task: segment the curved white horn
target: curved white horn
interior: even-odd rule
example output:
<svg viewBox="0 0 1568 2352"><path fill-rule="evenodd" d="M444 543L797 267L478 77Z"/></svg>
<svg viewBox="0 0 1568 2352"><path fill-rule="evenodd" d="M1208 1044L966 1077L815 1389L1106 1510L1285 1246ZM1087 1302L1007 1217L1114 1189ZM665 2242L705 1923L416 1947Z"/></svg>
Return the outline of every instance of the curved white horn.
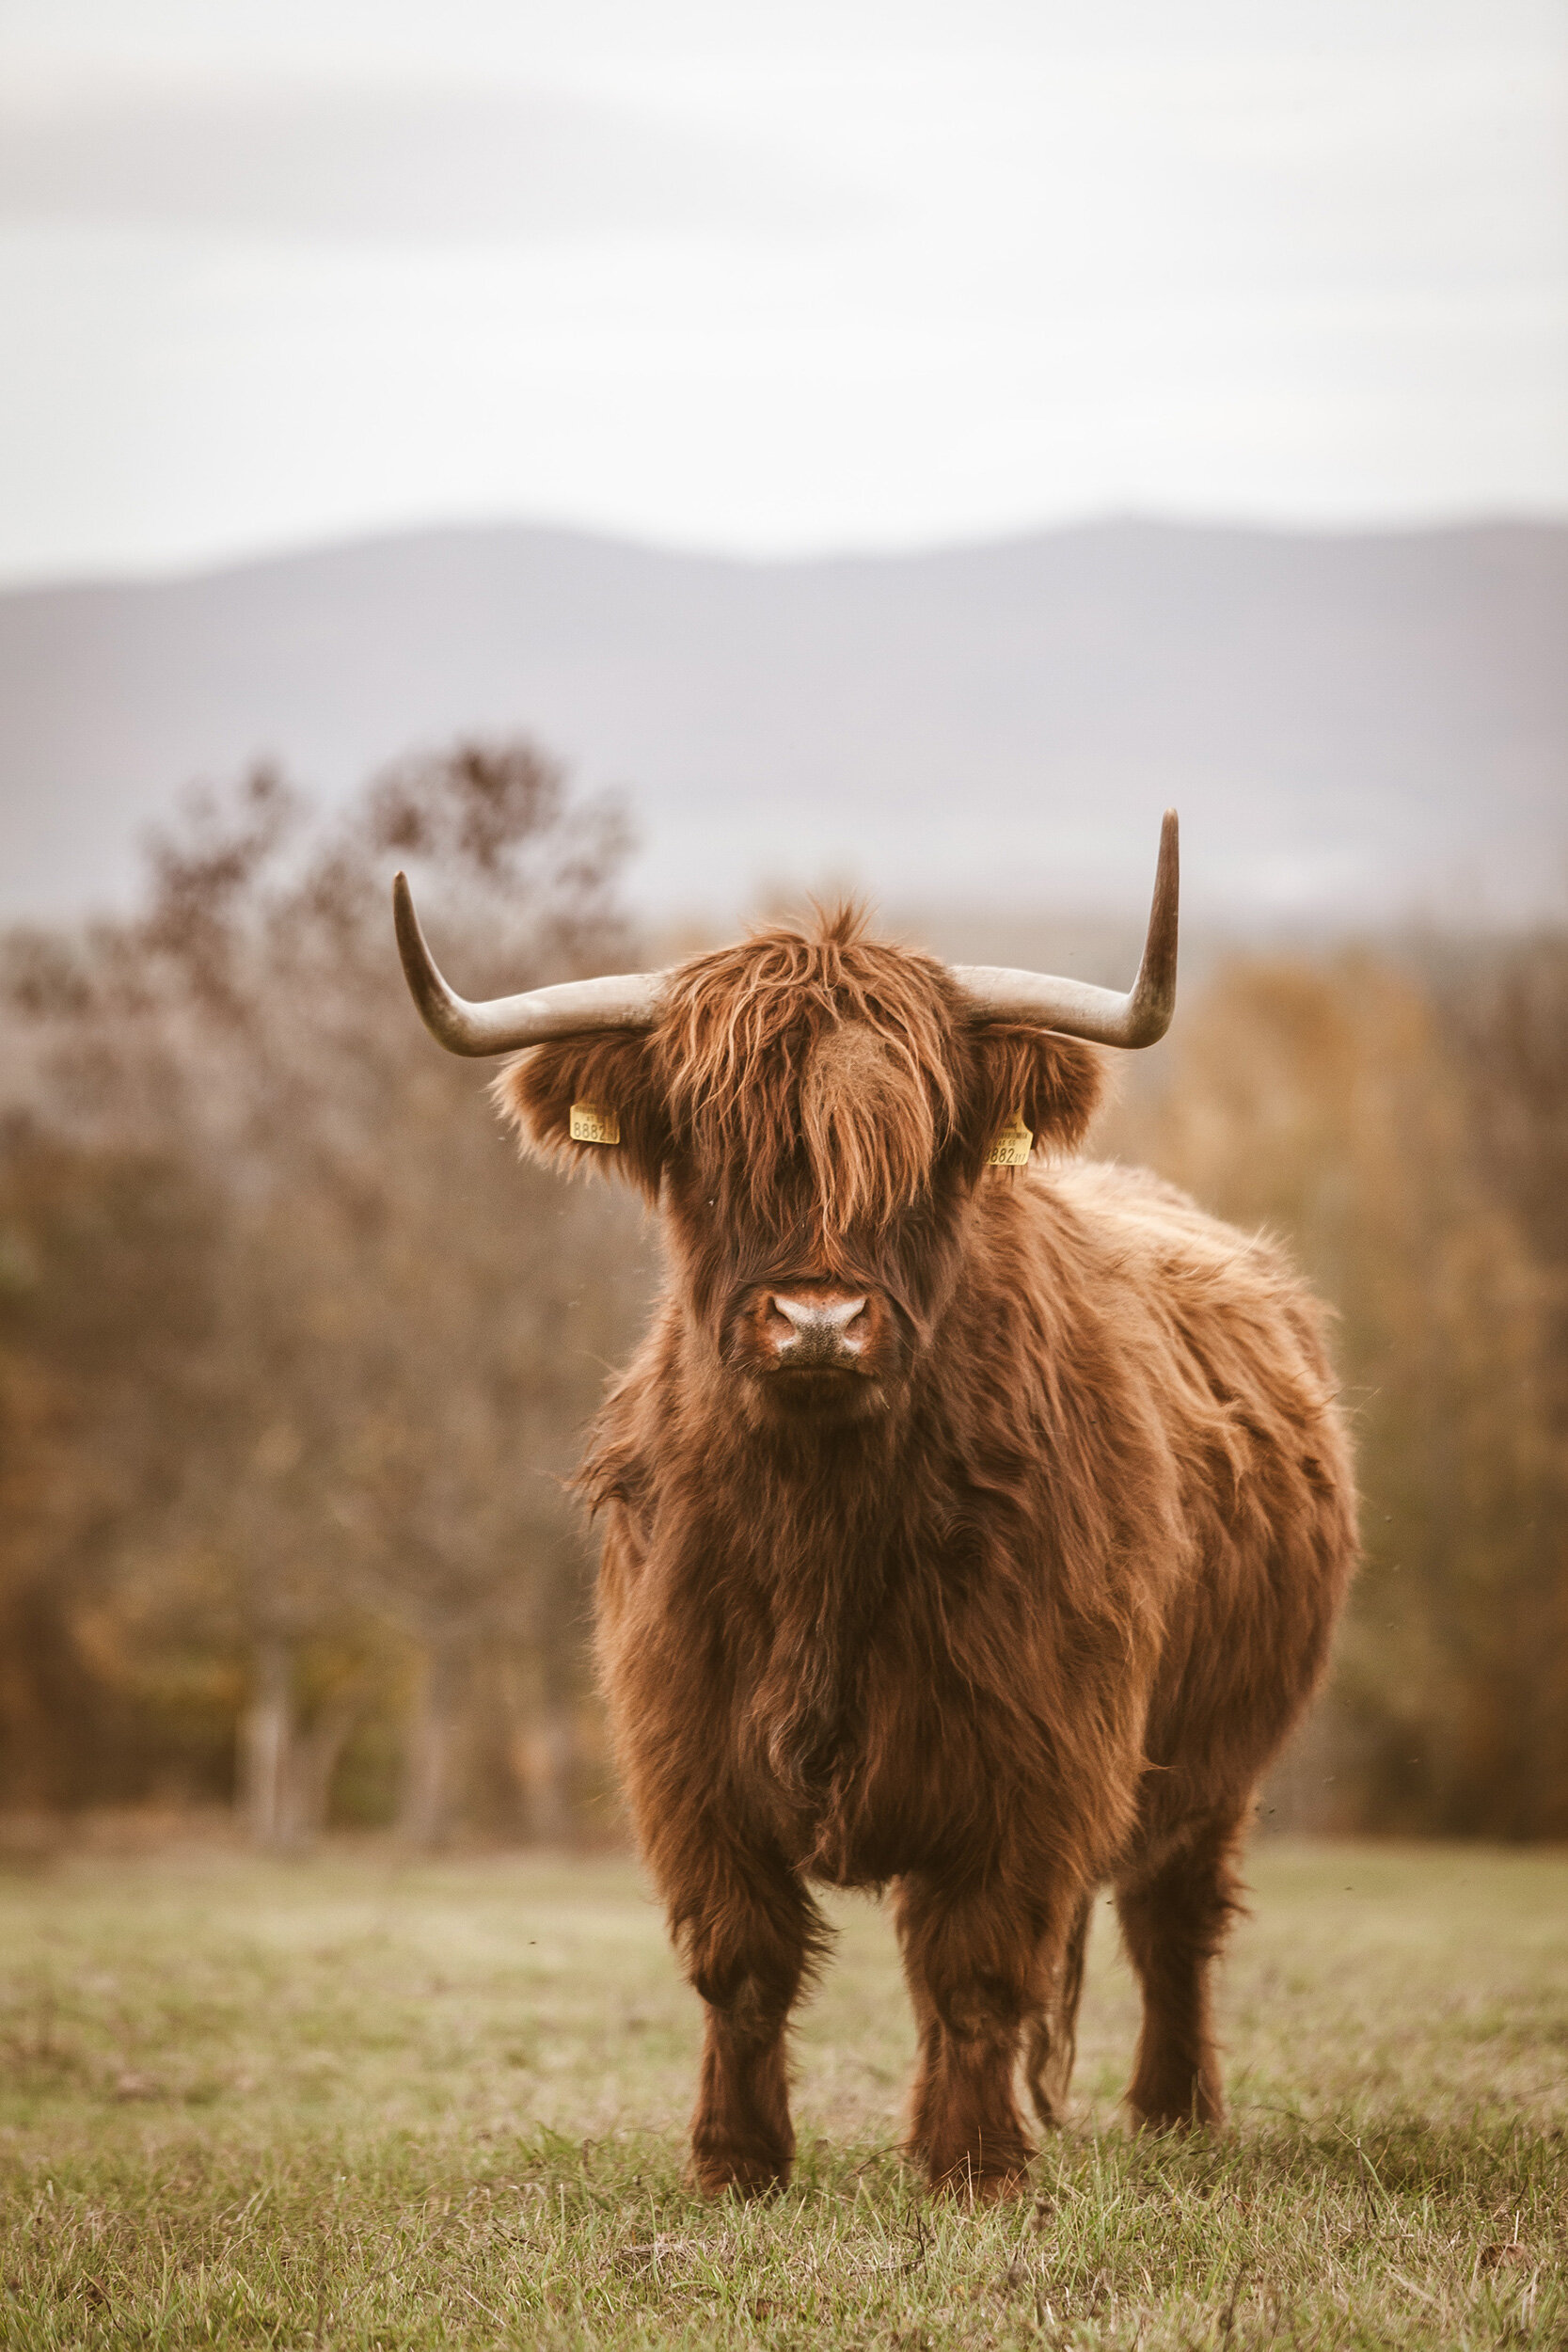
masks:
<svg viewBox="0 0 1568 2352"><path fill-rule="evenodd" d="M1174 1013L1178 950L1179 873L1179 834L1177 811L1168 808L1164 817L1151 910L1140 968L1132 990L1124 994L1066 977L999 967L953 966L953 975L968 998L974 1022L1026 1024L1101 1043L1128 1048L1149 1046L1164 1037Z"/></svg>
<svg viewBox="0 0 1568 2352"><path fill-rule="evenodd" d="M577 1037L610 1030L646 1029L656 1021L667 975L661 972L604 977L558 984L499 999L476 1003L458 997L445 982L425 943L405 876L399 871L393 884L394 917L400 953L410 991L427 1028L448 1051L469 1057L495 1056L550 1040Z"/></svg>

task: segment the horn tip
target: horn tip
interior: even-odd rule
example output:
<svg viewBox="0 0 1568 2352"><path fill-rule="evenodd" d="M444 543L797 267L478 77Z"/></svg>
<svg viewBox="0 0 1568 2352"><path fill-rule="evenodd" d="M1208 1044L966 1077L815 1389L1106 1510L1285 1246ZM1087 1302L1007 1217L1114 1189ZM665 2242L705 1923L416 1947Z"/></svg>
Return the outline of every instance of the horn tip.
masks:
<svg viewBox="0 0 1568 2352"><path fill-rule="evenodd" d="M405 967L412 978L414 965L422 961L423 940L409 884L405 874L400 868L392 882L392 907L395 932Z"/></svg>
<svg viewBox="0 0 1568 2352"><path fill-rule="evenodd" d="M1156 890L1158 895L1175 891L1180 859L1178 813L1174 807L1167 807L1163 816L1156 872Z"/></svg>

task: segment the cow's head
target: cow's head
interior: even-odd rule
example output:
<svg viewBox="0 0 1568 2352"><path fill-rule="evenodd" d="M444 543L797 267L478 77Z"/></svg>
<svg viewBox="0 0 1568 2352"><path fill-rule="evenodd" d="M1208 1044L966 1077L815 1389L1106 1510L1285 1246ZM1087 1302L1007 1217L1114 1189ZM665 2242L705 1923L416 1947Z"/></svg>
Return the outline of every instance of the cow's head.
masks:
<svg viewBox="0 0 1568 2352"><path fill-rule="evenodd" d="M399 937L411 989L430 1027L451 1050L479 1055L529 1047L497 1080L496 1095L533 1152L567 1169L593 1165L623 1176L665 1208L689 1311L757 1416L841 1421L884 1410L958 1279L966 1221L1001 1136L1016 1155L1069 1147L1081 1139L1099 1096L1101 1065L1089 1041L1146 1045L1164 1033L1174 999L1177 919L1177 823L1166 817L1148 937L1137 982L1127 996L1041 975L946 964L866 937L848 909L823 916L813 934L778 928L661 973L569 984L475 1007L452 996L429 958L402 876L396 897Z"/></svg>

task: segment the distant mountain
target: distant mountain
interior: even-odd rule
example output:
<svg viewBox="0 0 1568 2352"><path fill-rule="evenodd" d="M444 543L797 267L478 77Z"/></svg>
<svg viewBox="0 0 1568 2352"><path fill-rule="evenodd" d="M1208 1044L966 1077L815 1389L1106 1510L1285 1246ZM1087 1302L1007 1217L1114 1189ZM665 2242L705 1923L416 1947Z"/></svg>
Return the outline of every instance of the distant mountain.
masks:
<svg viewBox="0 0 1568 2352"><path fill-rule="evenodd" d="M61 587L0 596L0 916L59 912L122 893L137 832L191 778L224 778L264 755L332 798L392 755L468 731L531 733L565 757L584 784L625 787L641 842L635 891L649 910L730 913L768 884L852 881L885 903L1125 912L1145 898L1161 807L1181 807L1188 902L1199 914L1365 921L1418 912L1513 920L1563 905L1568 884L1568 524L1525 523L1335 536L1117 521L926 554L758 564L648 549L569 532L518 528L429 531L168 581Z"/></svg>

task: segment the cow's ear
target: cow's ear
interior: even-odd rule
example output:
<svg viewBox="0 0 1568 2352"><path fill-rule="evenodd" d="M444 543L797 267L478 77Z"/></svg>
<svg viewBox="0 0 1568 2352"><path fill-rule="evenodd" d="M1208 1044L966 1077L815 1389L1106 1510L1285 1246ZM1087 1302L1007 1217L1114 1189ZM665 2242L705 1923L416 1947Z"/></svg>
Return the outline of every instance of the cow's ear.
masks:
<svg viewBox="0 0 1568 2352"><path fill-rule="evenodd" d="M1105 1080L1104 1057L1086 1042L1029 1028L998 1027L982 1032L974 1042L981 1073L974 1133L983 1161L1002 1133L1019 1119L1032 1132L1035 1151L1069 1151L1082 1142L1101 1098Z"/></svg>
<svg viewBox="0 0 1568 2352"><path fill-rule="evenodd" d="M509 1062L495 1082L491 1093L501 1112L517 1126L525 1152L568 1174L583 1168L624 1178L656 1200L670 1148L669 1118L651 1038L645 1033L625 1031L536 1046Z"/></svg>

